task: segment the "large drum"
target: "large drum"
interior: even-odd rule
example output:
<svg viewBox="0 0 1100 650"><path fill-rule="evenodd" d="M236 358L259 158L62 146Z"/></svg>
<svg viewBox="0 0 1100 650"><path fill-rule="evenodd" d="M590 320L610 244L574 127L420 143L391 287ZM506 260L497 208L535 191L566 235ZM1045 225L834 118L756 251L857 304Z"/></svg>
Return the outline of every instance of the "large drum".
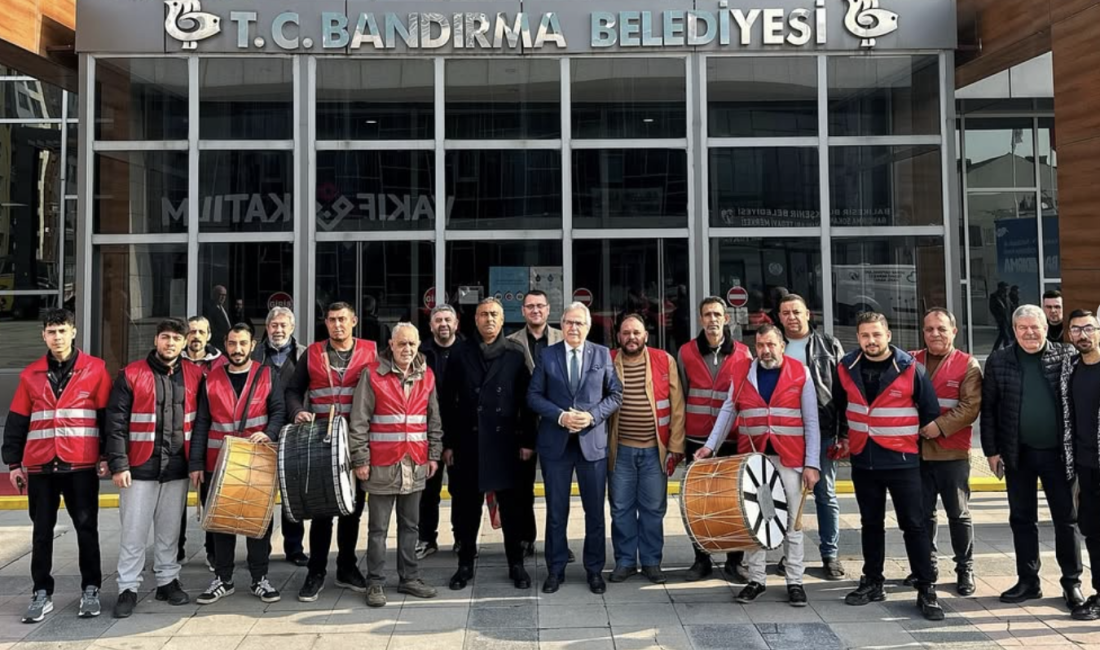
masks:
<svg viewBox="0 0 1100 650"><path fill-rule="evenodd" d="M212 479L201 523L203 530L262 539L271 523L276 493L277 455L273 444L267 443L255 444L244 438L226 435Z"/></svg>
<svg viewBox="0 0 1100 650"><path fill-rule="evenodd" d="M788 509L798 504L788 504L782 481L772 462L759 452L723 458L696 461L689 466L682 482L680 495L681 511L687 532L696 545L710 553L766 549L770 550L779 547L785 539L788 519Z"/></svg>
<svg viewBox="0 0 1100 650"><path fill-rule="evenodd" d="M278 461L279 482L283 506L288 518L296 522L308 519L348 515L355 511L356 483L351 466L347 421L338 415L332 420L319 416L312 422L286 425L280 433Z"/></svg>

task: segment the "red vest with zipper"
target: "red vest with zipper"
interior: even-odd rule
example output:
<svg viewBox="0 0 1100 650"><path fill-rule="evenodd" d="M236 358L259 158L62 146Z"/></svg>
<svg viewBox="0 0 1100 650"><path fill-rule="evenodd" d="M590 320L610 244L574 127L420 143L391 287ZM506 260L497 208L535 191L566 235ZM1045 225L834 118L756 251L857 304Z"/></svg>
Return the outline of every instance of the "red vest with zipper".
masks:
<svg viewBox="0 0 1100 650"><path fill-rule="evenodd" d="M11 406L10 412L28 416L30 420L29 432L23 452L22 464L33 471L57 458L74 467L94 467L100 458L100 433L97 421L97 410L106 408L112 383L103 360L81 352L75 360L71 376L60 397L56 397L48 377L48 360L43 357L31 364L21 373L19 385Z"/></svg>
<svg viewBox="0 0 1100 650"><path fill-rule="evenodd" d="M885 449L901 453L918 454L919 421L918 412L913 400L916 366L914 362L889 385L881 388L879 394L873 403L869 404L853 380L847 366L841 363L838 367L840 382L848 397L847 416L849 427L849 441L850 451L853 456L862 452L869 437Z"/></svg>
<svg viewBox="0 0 1100 650"><path fill-rule="evenodd" d="M405 395L402 374L397 370L381 375L373 371L369 373L370 386L376 398L375 408L370 420L369 441L370 465L380 467L396 465L407 455L419 466L428 462L428 410L429 398L435 386L435 377L430 368L424 367L424 378L413 383L408 395Z"/></svg>
<svg viewBox="0 0 1100 650"><path fill-rule="evenodd" d="M746 346L735 341L733 351L723 362L713 380L710 371L698 348L697 340L692 340L680 347L680 354L688 380L687 393L685 404L685 433L687 437L705 441L709 437L722 406L728 394L737 364L744 361L751 361L751 357ZM736 439L737 427L736 422L730 432L731 439Z"/></svg>
<svg viewBox="0 0 1100 650"><path fill-rule="evenodd" d="M145 359L131 363L123 369L124 375L133 397L130 418L128 455L131 468L138 467L150 459L154 450L157 427L156 419L157 413L156 383L154 372ZM184 411L184 454L188 457L192 430L197 411L197 402L198 392L203 376L202 368L193 364L177 362L174 372L183 372L185 390Z"/></svg>
<svg viewBox="0 0 1100 650"><path fill-rule="evenodd" d="M764 452L769 442L777 453L783 466L790 468L801 468L805 462L805 439L801 398L806 379L805 367L794 358L784 357L779 377L769 402L765 401L756 388L747 378L752 364L745 364L739 372L736 381L743 382L743 387L736 399L735 406L740 418L738 448L739 453Z"/></svg>
<svg viewBox="0 0 1100 650"><path fill-rule="evenodd" d="M938 399L941 416L958 406L961 385L966 376L971 356L954 348L951 353L941 362L934 375L930 377ZM928 444L934 444L944 449L959 450L969 450L971 446L972 426L968 426L949 436L942 436L924 442ZM924 364L927 357L926 348L910 353L919 362Z"/></svg>
<svg viewBox="0 0 1100 650"><path fill-rule="evenodd" d="M667 449L670 439L671 401L670 403L669 355L662 350L646 347L654 394L654 413L657 426L657 433L662 445ZM612 361L614 362L620 350L611 350Z"/></svg>
<svg viewBox="0 0 1100 650"><path fill-rule="evenodd" d="M267 401L272 388L270 368L261 366L258 362L253 362L248 378L239 397L234 389L228 375L226 363L209 371L206 378L206 393L209 405L211 421L204 467L208 473L215 471L222 447L227 436L246 438L257 432L264 433L268 422ZM251 400L247 405L243 402L255 382ZM237 430L243 417L246 425L243 431Z"/></svg>
<svg viewBox="0 0 1100 650"><path fill-rule="evenodd" d="M336 371L330 368L326 377L325 369L329 367L325 359L327 341L316 342L310 345L306 353L310 380L308 392L310 403L310 409L314 414L327 416L331 405L337 404L337 413L346 418L350 416L354 391L364 370L377 364L376 346L374 342L356 338L354 348L347 367L342 376Z"/></svg>

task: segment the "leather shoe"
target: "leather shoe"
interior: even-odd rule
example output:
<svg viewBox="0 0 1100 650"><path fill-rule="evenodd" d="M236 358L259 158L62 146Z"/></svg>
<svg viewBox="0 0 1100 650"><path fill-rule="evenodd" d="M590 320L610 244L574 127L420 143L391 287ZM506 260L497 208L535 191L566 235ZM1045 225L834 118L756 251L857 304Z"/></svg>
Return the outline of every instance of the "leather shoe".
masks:
<svg viewBox="0 0 1100 650"><path fill-rule="evenodd" d="M529 589L531 585L531 580L529 574L521 564L518 564L511 567L509 571L509 577L513 582L516 589Z"/></svg>
<svg viewBox="0 0 1100 650"><path fill-rule="evenodd" d="M542 592L546 594L552 594L558 591L563 580L563 576L548 575L542 587Z"/></svg>
<svg viewBox="0 0 1100 650"><path fill-rule="evenodd" d="M576 558L574 552L570 549L567 548L567 563L574 563L576 562Z"/></svg>
<svg viewBox="0 0 1100 650"><path fill-rule="evenodd" d="M608 580L613 583L620 583L637 574L638 570L636 566L618 566L610 573Z"/></svg>
<svg viewBox="0 0 1100 650"><path fill-rule="evenodd" d="M1067 606L1071 612L1085 604L1086 600L1082 593L1080 585L1075 585L1071 587L1063 590L1063 596Z"/></svg>
<svg viewBox="0 0 1100 650"><path fill-rule="evenodd" d="M653 566L642 566L642 573L652 584L665 584L668 580L659 565L655 565Z"/></svg>
<svg viewBox="0 0 1100 650"><path fill-rule="evenodd" d="M711 575L713 566L709 558L706 560L697 559L688 570L685 576L685 580L689 582L695 582L705 579Z"/></svg>
<svg viewBox="0 0 1100 650"><path fill-rule="evenodd" d="M976 589L974 570L966 569L957 572L956 592L962 596L970 596L974 594Z"/></svg>
<svg viewBox="0 0 1100 650"><path fill-rule="evenodd" d="M591 592L598 595L606 593L606 584L600 573L589 573L587 579L589 587Z"/></svg>
<svg viewBox="0 0 1100 650"><path fill-rule="evenodd" d="M1000 601L1006 603L1014 604L1023 602L1032 599L1041 599L1043 595L1039 584L1021 581L1000 595Z"/></svg>
<svg viewBox="0 0 1100 650"><path fill-rule="evenodd" d="M288 554L286 557L286 561L294 566L303 567L308 565L310 559L303 552L297 552L299 553Z"/></svg>
<svg viewBox="0 0 1100 650"><path fill-rule="evenodd" d="M472 580L474 576L474 570L472 566L468 566L460 565L457 571L451 578L449 584L449 588L452 590L461 590L465 588L470 580Z"/></svg>

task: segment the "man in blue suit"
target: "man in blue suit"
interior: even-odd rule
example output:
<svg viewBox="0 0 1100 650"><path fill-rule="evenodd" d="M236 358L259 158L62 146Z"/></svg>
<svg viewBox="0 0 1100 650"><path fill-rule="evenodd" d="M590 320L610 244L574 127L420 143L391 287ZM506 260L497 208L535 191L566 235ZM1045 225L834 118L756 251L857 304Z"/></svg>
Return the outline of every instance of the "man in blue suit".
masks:
<svg viewBox="0 0 1100 650"><path fill-rule="evenodd" d="M535 367L527 395L529 407L541 416L537 444L546 492L547 512L545 551L549 574L542 588L543 593L553 593L559 590L567 561L567 527L572 479L575 469L585 516L585 538L583 559L590 591L603 594L607 588L601 573L606 561L606 542L604 513L607 473L607 421L622 405L622 389L607 347L585 341L591 326L591 315L586 305L574 302L565 309L561 322L565 340L542 350Z"/></svg>

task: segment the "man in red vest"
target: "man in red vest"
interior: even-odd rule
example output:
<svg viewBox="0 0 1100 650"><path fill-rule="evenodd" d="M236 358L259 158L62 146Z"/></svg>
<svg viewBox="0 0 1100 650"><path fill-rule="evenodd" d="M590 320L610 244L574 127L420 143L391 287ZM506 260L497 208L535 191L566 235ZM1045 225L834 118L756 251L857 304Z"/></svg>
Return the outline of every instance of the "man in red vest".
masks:
<svg viewBox="0 0 1100 650"><path fill-rule="evenodd" d="M685 454L690 463L696 452L706 444L731 384L734 368L738 362L751 360L751 355L746 345L733 339L728 327L730 320L723 298L711 296L704 299L699 308L699 316L703 329L696 339L681 346L677 359L682 389L685 397ZM699 581L712 573L712 561L709 554L696 545L694 562L685 576L686 581ZM740 566L744 552L728 553L723 573L726 579L735 583L744 583L747 579L741 574ZM718 456L737 454L736 429L731 440L716 452Z"/></svg>
<svg viewBox="0 0 1100 650"><path fill-rule="evenodd" d="M615 566L609 578L610 582L621 582L636 574L640 567L644 576L655 584L663 584L667 580L661 569L664 539L663 521L667 508L668 467L675 467L684 456L684 402L675 360L667 352L647 346L648 334L642 315L628 314L621 320L619 332L620 350L612 350L612 358L623 387L623 401L620 410L612 415L609 433L609 494Z"/></svg>
<svg viewBox="0 0 1100 650"><path fill-rule="evenodd" d="M106 415L106 449L113 482L120 489L119 506L121 529L118 568L119 595L113 614L118 619L132 615L141 581L150 526L154 533L154 569L157 587L156 598L172 605L184 605L190 601L179 582L180 565L177 559L177 543L188 487L188 454L202 376L202 369L180 359L188 329L183 321L173 318L160 321L156 329L155 349L144 359L131 363L120 372L112 389Z"/></svg>
<svg viewBox="0 0 1100 650"><path fill-rule="evenodd" d="M396 510L398 519L397 540L398 592L421 598L435 598L437 591L421 579L416 551L418 539L419 501L428 479L438 471L442 450L442 429L434 374L419 351L419 331L409 322L400 322L392 330L388 349L380 353L377 364L363 371L354 395L349 431L353 468L369 497L367 554L369 585L366 601L369 607L383 607L387 601L384 589L386 542L391 515Z"/></svg>
<svg viewBox="0 0 1100 650"><path fill-rule="evenodd" d="M709 457L713 449L719 448L736 418L740 417L739 453L759 452L767 454L778 471L785 490L788 516L784 543L785 561L784 567L789 603L795 607L805 607L808 603L803 585L804 563L803 532L795 529L802 489L812 490L820 477L820 445L819 416L816 390L808 368L796 359L784 356L785 346L782 330L769 323L757 328L755 345L757 360L739 364L732 385L707 445L697 452L696 459ZM735 599L742 604L754 602L765 590L766 551L758 550L747 553L749 582Z"/></svg>
<svg viewBox="0 0 1100 650"><path fill-rule="evenodd" d="M353 396L363 371L377 363L376 343L352 336L358 321L354 308L345 302L335 302L327 307L325 323L329 337L327 341L313 342L299 360L293 377L285 392L288 417L298 423L312 421L316 415L327 417L331 409L345 418L351 415ZM355 512L338 518L337 543L338 548L336 586L362 593L367 593L367 582L357 567L356 547L365 493L357 489ZM310 553L307 576L297 598L303 602L315 602L324 585L332 536L332 518L313 518L310 527Z"/></svg>
<svg viewBox="0 0 1100 650"><path fill-rule="evenodd" d="M22 619L24 623L40 622L53 608L54 581L51 574L54 533L60 498L64 497L67 510L76 532L83 594L79 608L79 617L92 617L100 614L99 591L102 581L98 532L98 513L99 475L105 475L107 465L100 460L102 427L111 384L104 362L75 348L75 314L65 309L51 309L44 315L42 336L49 352L23 371L6 419L2 449L3 461L8 464L10 482L21 494L26 490L32 526L31 574L34 582L32 602Z"/></svg>
<svg viewBox="0 0 1100 650"><path fill-rule="evenodd" d="M200 395L190 457L190 478L196 487L202 486L201 495L205 507L213 472L217 469L221 450L227 437L246 438L254 443L268 443L276 440L286 419L283 391L271 367L252 361L254 342L251 326L245 323L238 323L232 327L223 343L228 362L208 372ZM233 574L237 536L223 533L212 533L216 576L208 589L197 597L196 602L201 605L211 604L234 593ZM271 545L272 523L262 538L247 538L248 565L252 580L250 591L264 603L279 602L280 594L267 579Z"/></svg>
<svg viewBox="0 0 1100 650"><path fill-rule="evenodd" d="M912 353L913 357L927 369L937 396L941 414L936 420L921 429L921 470L925 524L931 542L933 567L937 565L937 501L941 498L947 515L957 577L956 590L959 595L971 596L976 588L973 567L973 528L968 506L972 425L980 414L982 382L980 365L973 357L954 348L953 343L957 334L956 319L949 311L941 307L934 307L925 314L923 325L925 348ZM910 585L916 580L912 573L905 581Z"/></svg>
<svg viewBox="0 0 1100 650"><path fill-rule="evenodd" d="M935 592L935 573L931 558L931 543L925 529L918 442L922 428L934 422L941 413L935 391L923 368L911 355L890 345L891 335L885 316L867 311L857 317L857 335L861 349L847 354L838 365L835 398L840 423L847 426L852 468L852 479L861 516L861 535L864 563L860 586L845 597L846 604L858 606L884 600L885 524L886 497L889 492L903 537L918 594L917 604L926 620L942 620L944 616Z"/></svg>

